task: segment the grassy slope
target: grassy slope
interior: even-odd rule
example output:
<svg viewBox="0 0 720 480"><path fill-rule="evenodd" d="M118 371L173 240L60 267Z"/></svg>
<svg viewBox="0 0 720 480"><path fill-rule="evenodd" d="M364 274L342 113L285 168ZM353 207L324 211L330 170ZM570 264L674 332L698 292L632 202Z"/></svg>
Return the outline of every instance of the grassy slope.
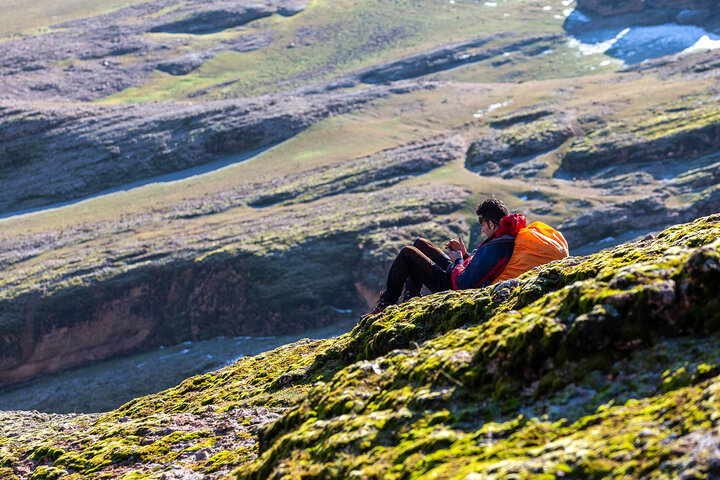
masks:
<svg viewBox="0 0 720 480"><path fill-rule="evenodd" d="M20 34L32 34L48 32L53 25L81 18L111 12L132 5L143 3L148 0L131 0L108 2L98 2L94 0L76 0L42 1L34 2L30 5L22 0L2 0L0 4L4 13L0 21L0 38Z"/></svg>
<svg viewBox="0 0 720 480"><path fill-rule="evenodd" d="M604 82L613 77L602 76L518 84L453 84L384 99L359 112L325 120L297 136L249 161L205 176L171 184L152 185L88 201L63 209L3 221L2 238L20 242L37 234L81 229L94 232L79 237L61 249L56 247L8 267L3 283L11 286L20 276L26 279L18 292L53 283L54 270L61 278L67 275L62 265L72 258L79 263L76 267L101 265L119 250L108 245L143 245L152 250L167 239L191 236L196 252L211 251L218 225L240 225L262 218L284 217L288 207L272 206L258 210L245 206L246 197L236 196L216 214L172 221L173 211L185 211L188 204L199 213L204 213L202 204L242 185L283 183L285 176L334 165L352 164L355 159L416 140L460 134L468 143L487 129L488 122L514 111L546 104L563 111L582 112L587 116L602 112L604 121L644 117L649 109L678 100L694 92L704 93L710 86L708 81L660 81L651 77L625 80L622 90L604 88ZM474 200L493 193L506 200L511 209L520 210L531 218L555 224L583 211L587 202L598 204L617 199L600 190L595 190L553 176L559 164L558 151L552 151L543 157L550 165L532 185L532 190L543 192L551 199L552 209L540 207L535 211L532 203L519 198L531 190L525 180L481 177L466 170L463 158L427 174L404 181L400 186L452 188L457 185L471 193L465 214L471 222ZM509 100L513 102L481 118L474 118L472 114L493 104ZM325 200L313 200L294 210L313 209ZM563 88L574 91L571 95L557 96L552 93ZM640 198L647 193L639 187L629 198ZM41 280L28 272L44 272ZM122 222L130 222L131 228L122 227ZM3 293L13 297L13 288ZM607 105L617 105L612 111Z"/></svg>
<svg viewBox="0 0 720 480"><path fill-rule="evenodd" d="M716 474L717 396L720 355L718 304L720 219L717 215L668 229L653 239L582 258L572 257L529 272L517 280L481 290L436 294L364 319L352 332L336 339L301 342L240 361L221 370L186 380L179 387L136 400L103 416L57 416L4 412L0 440L0 478L12 479L22 472L35 478L157 478L179 471L226 475L233 467L238 478L504 478L511 474L519 478L623 478L632 477L669 478L692 469L699 477ZM277 421L261 428L259 457L257 423L282 415Z"/></svg>
<svg viewBox="0 0 720 480"><path fill-rule="evenodd" d="M359 2L344 0L329 2L315 0L310 2L307 9L297 16L286 18L277 15L254 23L238 35L268 31L274 32L274 42L266 48L246 53L224 52L207 62L198 70L182 77L173 77L156 71L144 84L110 96L109 101L150 101L188 98L186 94L227 82L234 84L195 98L199 99L250 96L272 92L349 73L364 67L431 49L437 46L502 32L521 32L526 35L543 32L561 32L562 19L553 17L564 8L559 1L548 2L556 7L552 15L535 1L517 0L493 8L471 0L459 0L451 4L446 2L396 0L388 1L374 0ZM226 32L212 35L184 36L194 43L227 37ZM565 69L565 75L577 74L576 66L571 73ZM484 70L492 76L492 68Z"/></svg>

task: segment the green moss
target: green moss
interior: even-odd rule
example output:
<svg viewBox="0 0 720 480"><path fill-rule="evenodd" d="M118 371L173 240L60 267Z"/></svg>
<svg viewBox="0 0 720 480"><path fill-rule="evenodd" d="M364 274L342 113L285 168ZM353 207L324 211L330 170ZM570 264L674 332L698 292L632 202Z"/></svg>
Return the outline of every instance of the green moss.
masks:
<svg viewBox="0 0 720 480"><path fill-rule="evenodd" d="M29 478L32 480L57 480L63 477L69 473L65 470L50 466L39 466L32 474Z"/></svg>
<svg viewBox="0 0 720 480"><path fill-rule="evenodd" d="M657 249L658 244L643 249L644 259L638 262L638 248L625 247L597 255L589 261L605 264L597 270L569 259L523 277L512 286L500 286L473 293L443 294L389 310L377 317L367 317L354 331L343 355L361 360L346 367L332 381L311 389L305 402L267 430L261 458L242 478L262 478L285 471L302 472L308 467L293 454L311 441L320 460L337 462L339 449L344 452L337 475L365 469L368 449L382 457L379 448L395 459L404 449L397 435L414 428L415 422L429 409L457 410L459 406L476 404L476 419L501 417L522 407L516 397L537 391L536 396L567 386L571 378L550 377L544 373L589 369L609 372L615 358L651 342L653 337L682 334L687 325L678 321L677 302L670 276L698 252L691 249ZM558 462L556 468L583 474L593 471L624 475L646 467L628 458L611 466L584 457L580 463ZM503 442L503 452L517 459L518 450L549 442L546 425L540 422ZM525 305L515 291L550 270L561 273L541 298ZM688 414L681 426L682 432L708 427L707 415L699 411ZM610 460L634 453L633 443L622 438L611 440ZM693 294L693 302L712 293L716 275L699 282L704 286ZM438 447L438 456L447 457L445 441L419 447L428 456ZM607 360L590 353L611 348L615 353ZM683 240L691 243L698 233L686 228ZM699 281L698 271L685 278L686 285ZM423 472L436 475L434 464L427 464ZM612 265L634 266L618 274ZM400 410L407 412L398 420L391 412ZM632 392L638 388L629 380L625 388ZM348 432L357 432L335 448ZM445 460L443 470L453 461ZM586 280L576 281L578 273ZM459 441L452 436L448 443Z"/></svg>
<svg viewBox="0 0 720 480"><path fill-rule="evenodd" d="M237 478L471 478L478 475L501 478L541 478L562 475L572 478L672 477L693 467L698 476L714 474L713 454L694 452L692 445L710 445L720 425L719 327L692 314L716 297L720 271L716 266L720 215L666 230L651 241L620 246L582 259L570 258L530 271L519 278L479 290L431 295L364 318L351 333L330 340L298 342L236 363L215 372L190 378L175 388L135 400L110 413L94 417L60 418L9 417L35 426L26 435L6 436L0 443L5 464L14 465L29 457L52 465L32 465L36 479L73 471L79 478L108 475L120 468L128 478L141 478L149 465L182 465L203 475L232 470ZM263 415L278 420L257 428ZM58 429L56 421L79 428Z"/></svg>

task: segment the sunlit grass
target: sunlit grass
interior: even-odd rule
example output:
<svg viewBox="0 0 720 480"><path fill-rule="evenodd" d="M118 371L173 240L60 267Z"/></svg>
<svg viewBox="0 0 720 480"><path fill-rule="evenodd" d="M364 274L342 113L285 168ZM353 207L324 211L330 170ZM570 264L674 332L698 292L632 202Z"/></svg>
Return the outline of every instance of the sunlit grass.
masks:
<svg viewBox="0 0 720 480"><path fill-rule="evenodd" d="M149 0L133 0L102 2L95 0L35 0L31 2L20 0L0 0L0 38L15 34L23 33L32 34L45 31L51 26L68 21L109 12L148 1Z"/></svg>
<svg viewBox="0 0 720 480"><path fill-rule="evenodd" d="M518 0L502 4L496 8L475 1L459 0L453 3L424 0L416 3L406 0L371 0L360 2L349 0L314 0L304 12L289 18L277 15L253 22L242 33L273 32L273 44L255 51L242 53L228 52L222 53L207 61L197 70L180 78L157 72L142 84L111 96L105 101L118 102L138 102L188 98L188 94L196 94L192 99L225 98L259 95L352 72L364 67L470 38L520 30L524 35L549 32L562 33L562 22L550 15L536 1ZM514 41L513 35L494 43L498 45ZM220 88L210 88L228 82L233 84Z"/></svg>

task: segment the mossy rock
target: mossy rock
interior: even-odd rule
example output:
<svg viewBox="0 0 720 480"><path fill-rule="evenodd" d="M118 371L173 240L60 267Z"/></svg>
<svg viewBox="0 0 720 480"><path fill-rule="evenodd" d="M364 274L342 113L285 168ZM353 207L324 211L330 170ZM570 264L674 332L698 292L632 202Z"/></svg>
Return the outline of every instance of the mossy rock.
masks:
<svg viewBox="0 0 720 480"><path fill-rule="evenodd" d="M241 479L292 478L670 478L690 471L700 479L717 475L720 416L720 327L717 318L720 277L720 214L667 229L654 238L623 245L588 257L570 258L539 267L513 280L482 289L427 296L362 319L352 332L329 340L305 340L239 361L218 371L188 379L175 388L135 400L106 415L53 416L28 412L4 412L0 448L4 464L3 478L16 478L21 471L38 478L159 478L163 475L197 474L211 479L231 475Z"/></svg>

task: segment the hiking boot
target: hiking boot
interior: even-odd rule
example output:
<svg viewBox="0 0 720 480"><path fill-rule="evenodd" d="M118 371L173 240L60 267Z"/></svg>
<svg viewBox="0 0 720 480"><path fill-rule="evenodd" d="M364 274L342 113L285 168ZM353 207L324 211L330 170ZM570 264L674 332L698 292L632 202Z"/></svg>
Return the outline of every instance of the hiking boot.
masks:
<svg viewBox="0 0 720 480"><path fill-rule="evenodd" d="M366 316L375 315L380 313L384 311L387 307L391 305L390 303L384 300L383 293L385 292L381 292L380 297L375 307L372 311L365 315Z"/></svg>
<svg viewBox="0 0 720 480"><path fill-rule="evenodd" d="M400 303L405 303L411 300L411 299L420 297L420 294L415 294L407 290L404 290L403 294L402 294Z"/></svg>

